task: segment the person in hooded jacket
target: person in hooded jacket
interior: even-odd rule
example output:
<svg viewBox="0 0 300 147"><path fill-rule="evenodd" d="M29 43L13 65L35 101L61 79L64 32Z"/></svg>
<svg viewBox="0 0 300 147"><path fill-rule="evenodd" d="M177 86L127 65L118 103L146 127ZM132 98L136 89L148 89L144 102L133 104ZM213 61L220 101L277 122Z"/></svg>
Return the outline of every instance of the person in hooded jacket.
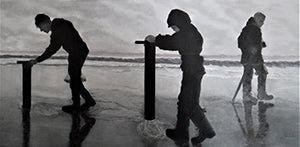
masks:
<svg viewBox="0 0 300 147"><path fill-rule="evenodd" d="M73 105L63 106L62 109L63 111L68 112L80 111L84 111L95 105L96 103L90 94L84 86L81 80L81 71L84 63L89 52L89 50L86 44L82 39L77 31L71 22L62 18L56 18L51 21L49 16L42 14L38 14L35 18L35 25L43 32L47 33L51 31L50 39L50 44L42 54L35 59L30 60L29 63L32 66L49 58L54 54L55 54L62 46L69 55L68 58L68 73L70 76L70 85L72 96ZM80 95L85 99L85 103L80 106Z"/></svg>
<svg viewBox="0 0 300 147"><path fill-rule="evenodd" d="M266 16L262 13L261 12L257 12L254 16L249 18L245 27L243 28L241 33L238 38L238 46L241 50L242 52L241 63L243 64L244 70L243 79L242 77L243 83L243 100L246 102L251 102L255 104L257 103L257 99L251 95L251 84L253 73L253 69L257 70L256 71L256 74L258 74L258 91L257 98L261 100L269 100L273 99L273 96L266 93L266 80L268 72L265 66L264 65L264 61L262 55L262 48L267 46L265 42L264 42L262 38L261 27L263 26L265 19Z"/></svg>
<svg viewBox="0 0 300 147"><path fill-rule="evenodd" d="M202 50L203 39L201 35L193 24L191 24L191 20L188 14L181 10L177 9L173 9L169 14L167 19L168 27L170 27L176 32L171 35L159 35L155 37L151 35L147 36L145 40L153 43L161 49L164 50L174 51L178 51L181 56L182 63L180 67L181 67L183 74L181 89L180 93L178 97L178 108L176 128L174 129L166 129L166 135L170 138L176 141L185 142L189 142L189 132L188 134L189 121L191 120L199 130L199 136L192 138L192 144L199 144L207 138L211 138L215 136L215 132L204 114L204 110L200 107L199 103L199 99L201 86L201 81L205 71L203 64L204 59L200 54Z"/></svg>

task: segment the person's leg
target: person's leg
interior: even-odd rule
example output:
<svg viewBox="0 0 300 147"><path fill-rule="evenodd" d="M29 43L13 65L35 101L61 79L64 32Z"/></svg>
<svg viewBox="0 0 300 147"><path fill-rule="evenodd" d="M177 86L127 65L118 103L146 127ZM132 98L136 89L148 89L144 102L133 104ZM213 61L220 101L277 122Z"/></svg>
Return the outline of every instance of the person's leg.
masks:
<svg viewBox="0 0 300 147"><path fill-rule="evenodd" d="M257 103L257 99L256 98L252 96L251 92L252 88L251 84L253 75L253 66L248 64L244 64L246 65L242 65L244 66L243 81L243 101L247 102L251 102L256 104Z"/></svg>
<svg viewBox="0 0 300 147"><path fill-rule="evenodd" d="M85 99L86 103L90 103L91 102L95 103L95 101L91 95L88 91L84 86L82 82L80 84L80 92L81 96Z"/></svg>
<svg viewBox="0 0 300 147"><path fill-rule="evenodd" d="M251 84L253 75L253 71L252 66L248 65L244 65L244 71L243 75L244 73L243 77L244 75L243 88L243 97L250 95L251 95L251 91L252 89Z"/></svg>
<svg viewBox="0 0 300 147"><path fill-rule="evenodd" d="M91 95L88 91L83 84L81 80L78 83L78 87L80 95L85 99L85 102L82 106L81 104L80 110L83 111L90 109L88 108L95 105L96 103L92 96ZM87 53L79 57L79 63L78 67L80 68L80 76L82 73L82 68L87 56Z"/></svg>
<svg viewBox="0 0 300 147"><path fill-rule="evenodd" d="M266 80L268 72L267 72L266 68L263 64L259 64L255 66L254 67L258 75L258 93L257 95L258 99L266 100L270 100L274 98L273 97L272 95L268 95L266 92Z"/></svg>
<svg viewBox="0 0 300 147"><path fill-rule="evenodd" d="M62 110L66 112L77 111L79 111L80 105L80 85L81 81L80 77L81 73L80 63L79 65L78 60L74 59L71 57L69 57L68 62L69 60L68 71L68 72L70 76L70 86L72 97L73 105L63 106Z"/></svg>
<svg viewBox="0 0 300 147"><path fill-rule="evenodd" d="M80 92L81 96L85 99L85 103L80 106L80 111L83 111L87 110L91 107L96 105L96 102L95 101L87 90L84 86L82 82L80 84Z"/></svg>
<svg viewBox="0 0 300 147"><path fill-rule="evenodd" d="M180 93L178 97L177 110L178 110L177 115L177 119L176 128L174 129L167 129L166 131L166 135L170 138L174 140L181 140L188 141L189 137L188 137L189 117L189 105L192 93L191 89L192 85L191 82L193 82L190 76L184 73L183 74L181 89Z"/></svg>
<svg viewBox="0 0 300 147"><path fill-rule="evenodd" d="M188 108L191 108L190 113L190 117L192 121L198 129L199 131L199 135L196 137L192 138L192 143L195 145L199 144L207 138L211 138L216 135L212 127L206 117L205 118L204 110L200 107L199 102L201 88L202 74L201 76L195 77L194 81L195 80L197 85L193 86L195 87L195 90L194 91L196 92L193 98L193 100L190 104L190 107Z"/></svg>
<svg viewBox="0 0 300 147"><path fill-rule="evenodd" d="M79 86L81 81L80 80L76 78L75 80L75 78L71 78L70 85L72 97L73 105L75 105L76 107L78 106L79 108L80 104L80 95Z"/></svg>
<svg viewBox="0 0 300 147"><path fill-rule="evenodd" d="M213 138L216 134L210 123L205 115L203 111L201 112L197 112L198 114L198 116L194 116L193 115L192 120L195 125L199 130L199 132L198 136L192 138L191 140L194 145L198 145L202 143L206 138Z"/></svg>

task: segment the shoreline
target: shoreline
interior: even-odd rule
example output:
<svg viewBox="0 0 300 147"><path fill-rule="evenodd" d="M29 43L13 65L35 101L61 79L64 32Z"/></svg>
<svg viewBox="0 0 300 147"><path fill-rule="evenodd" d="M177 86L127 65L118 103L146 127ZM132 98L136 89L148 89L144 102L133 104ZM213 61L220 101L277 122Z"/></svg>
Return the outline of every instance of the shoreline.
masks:
<svg viewBox="0 0 300 147"><path fill-rule="evenodd" d="M132 64L143 64L144 62L144 57L106 57L102 56L98 57L94 57L88 56L85 65L90 65L97 66L98 61L99 62L107 63ZM242 66L239 59L235 59L231 58L231 59L224 58L220 59L221 57L218 58L205 59L204 62L204 66L212 65L219 66L225 66L229 67ZM299 67L300 63L300 59L291 59L287 60L278 59L274 60L265 60L265 65L271 67ZM0 61L1 61L0 65L15 64L19 60L29 60L37 57L38 56L30 55L0 55ZM180 65L181 61L180 57L156 57L156 64L158 67L162 64L172 66ZM67 56L53 56L48 60L38 64L47 65L67 65Z"/></svg>

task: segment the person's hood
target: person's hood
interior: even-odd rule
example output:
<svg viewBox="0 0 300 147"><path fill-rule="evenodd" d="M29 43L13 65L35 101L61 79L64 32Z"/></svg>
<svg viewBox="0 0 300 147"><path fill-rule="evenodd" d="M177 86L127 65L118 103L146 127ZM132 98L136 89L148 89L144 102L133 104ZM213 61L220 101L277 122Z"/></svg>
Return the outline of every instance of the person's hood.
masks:
<svg viewBox="0 0 300 147"><path fill-rule="evenodd" d="M168 23L168 27L170 27L174 25L178 26L179 28L183 28L191 23L191 20L188 14L185 12L181 10L177 9L173 9L173 11L172 9L168 16L167 23Z"/></svg>

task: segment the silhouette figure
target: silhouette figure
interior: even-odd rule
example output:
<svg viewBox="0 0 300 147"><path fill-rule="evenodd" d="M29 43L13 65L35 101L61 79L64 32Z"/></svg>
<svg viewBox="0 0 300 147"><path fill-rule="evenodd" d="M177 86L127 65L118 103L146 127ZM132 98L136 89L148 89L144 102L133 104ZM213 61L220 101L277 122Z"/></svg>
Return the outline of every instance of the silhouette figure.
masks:
<svg viewBox="0 0 300 147"><path fill-rule="evenodd" d="M181 10L177 9L173 9L169 14L167 19L168 27L170 27L176 32L171 35L159 35L155 37L151 35L146 37L146 41L153 43L161 49L163 50L178 51L181 56L182 62L180 66L183 72L183 76L180 94L179 93L178 100L178 108L176 128L174 129L166 129L166 135L173 140L174 140L177 145L182 144L180 145L184 146L188 145L189 137L188 129L189 125L189 121L191 120L199 130L199 135L191 139L194 145L199 145L207 138L211 138L215 136L215 132L211 126L204 113L204 111L199 105L199 100L201 85L201 81L205 71L203 64L204 59L200 54L202 50L203 39L201 35L193 24L191 24L191 20L188 14Z"/></svg>
<svg viewBox="0 0 300 147"><path fill-rule="evenodd" d="M267 136L269 129L269 125L267 121L266 114L267 109L274 106L274 104L270 103L266 103L262 101L261 100L258 104L258 113L259 127L255 136L255 131L253 126L252 109L253 103L249 102L244 102L245 117L247 134L246 135L247 141L246 146L249 147L263 147L267 146L265 142L265 137Z"/></svg>
<svg viewBox="0 0 300 147"><path fill-rule="evenodd" d="M243 28L241 33L238 38L238 46L241 50L242 52L241 63L242 63L244 68L243 78L243 100L246 101L250 101L253 103L257 103L257 99L251 95L251 84L253 73L253 69L257 70L256 71L256 74L258 74L258 91L257 98L261 100L269 100L273 99L273 96L266 93L266 80L268 72L264 64L264 61L262 55L262 48L266 47L266 45L262 38L261 27L263 26L264 22L266 16L260 12L256 12L254 16L249 18L245 27Z"/></svg>
<svg viewBox="0 0 300 147"><path fill-rule="evenodd" d="M80 147L82 143L90 131L94 124L95 124L96 120L95 118L89 116L88 114L84 113L73 113L69 114L72 116L72 123L71 130L69 136L69 147ZM80 116L84 119L85 123L81 128L80 124Z"/></svg>
<svg viewBox="0 0 300 147"><path fill-rule="evenodd" d="M63 105L62 110L66 112L77 111L84 111L95 105L96 103L90 94L84 86L81 80L81 70L84 63L89 52L89 50L86 44L82 39L77 31L71 22L62 18L56 18L51 21L48 15L42 14L38 14L35 18L35 23L38 28L43 32L47 33L51 31L50 39L50 43L42 55L41 55L35 59L29 61L30 65L32 66L37 63L41 62L49 58L54 54L62 47L64 48L69 55L68 58L68 72L70 76L70 86L72 95L72 99L73 103L72 105L64 106ZM85 103L80 106L80 95L85 99Z"/></svg>

